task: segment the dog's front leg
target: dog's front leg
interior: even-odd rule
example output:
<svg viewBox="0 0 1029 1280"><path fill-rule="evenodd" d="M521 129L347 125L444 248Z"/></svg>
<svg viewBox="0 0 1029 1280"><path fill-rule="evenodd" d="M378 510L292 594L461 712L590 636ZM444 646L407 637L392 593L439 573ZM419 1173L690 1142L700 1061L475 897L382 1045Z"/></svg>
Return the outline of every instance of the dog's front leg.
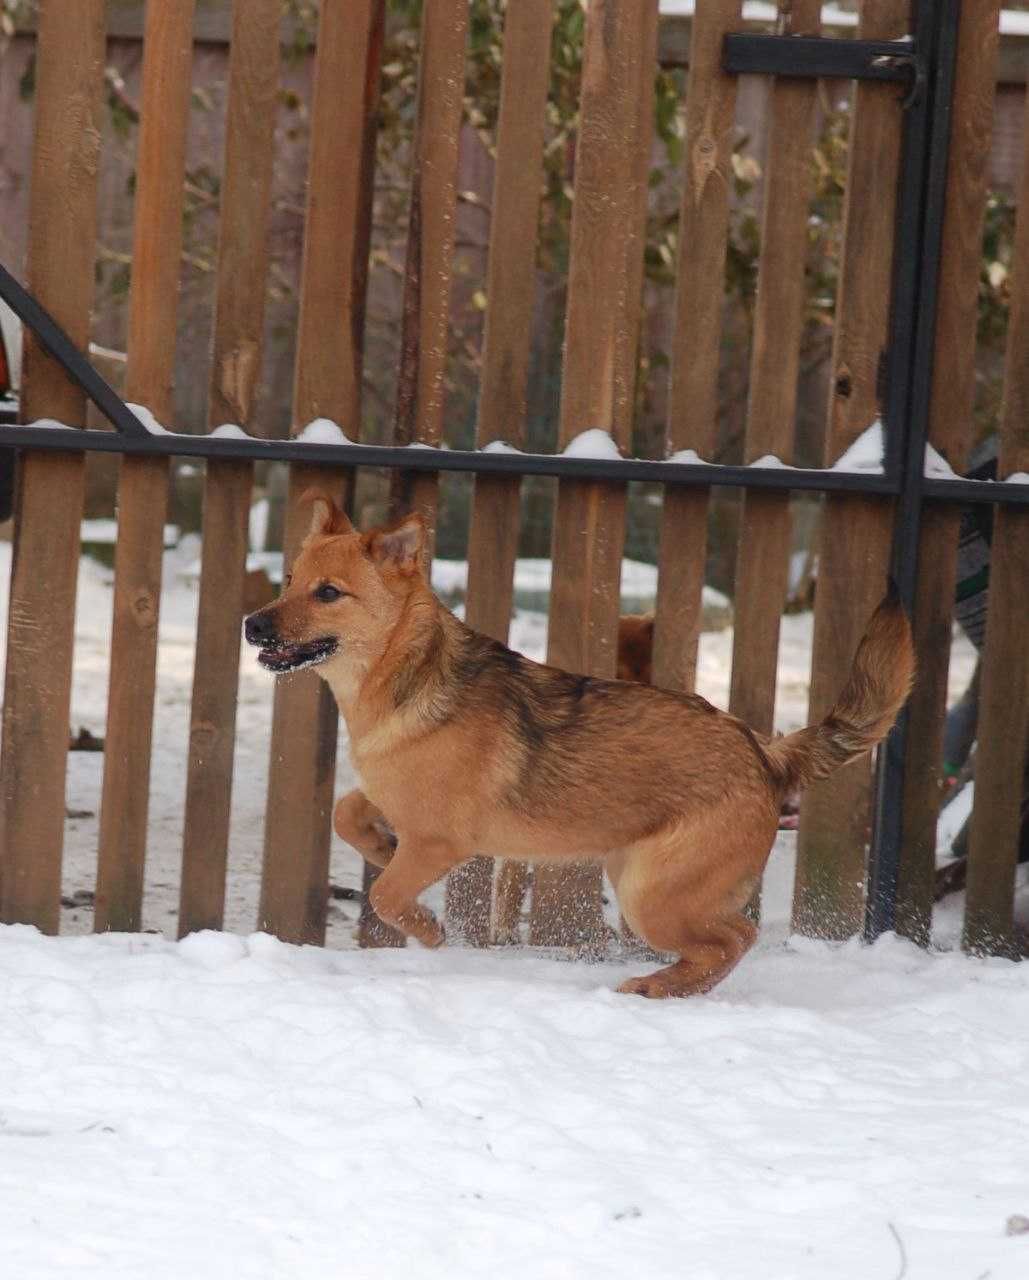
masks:
<svg viewBox="0 0 1029 1280"><path fill-rule="evenodd" d="M428 947L438 947L444 940L444 929L434 913L417 901L420 894L469 857L469 853L455 848L450 842L440 838L408 837L401 835L396 852L369 892L371 904L378 916L385 922Z"/></svg>
<svg viewBox="0 0 1029 1280"><path fill-rule="evenodd" d="M380 868L385 868L393 856L397 842L381 812L372 804L360 789L355 789L341 797L334 808L333 823L337 835L357 850L365 860Z"/></svg>

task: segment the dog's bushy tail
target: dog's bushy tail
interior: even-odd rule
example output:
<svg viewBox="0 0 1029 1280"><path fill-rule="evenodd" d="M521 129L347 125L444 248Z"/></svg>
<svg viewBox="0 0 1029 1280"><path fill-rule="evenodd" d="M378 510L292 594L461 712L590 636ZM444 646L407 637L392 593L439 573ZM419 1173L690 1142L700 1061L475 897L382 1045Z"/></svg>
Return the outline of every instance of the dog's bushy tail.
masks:
<svg viewBox="0 0 1029 1280"><path fill-rule="evenodd" d="M910 625L895 586L891 581L890 590L873 615L858 648L847 683L828 715L820 722L765 744L764 750L784 792L826 778L838 768L870 750L886 736L910 692L915 672L915 657Z"/></svg>

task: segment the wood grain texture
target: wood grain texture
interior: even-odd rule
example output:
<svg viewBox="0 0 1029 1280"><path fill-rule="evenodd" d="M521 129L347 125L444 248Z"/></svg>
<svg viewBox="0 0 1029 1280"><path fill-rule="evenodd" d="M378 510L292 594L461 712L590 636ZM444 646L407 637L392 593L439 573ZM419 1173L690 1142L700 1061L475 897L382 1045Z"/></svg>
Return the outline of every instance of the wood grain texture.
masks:
<svg viewBox="0 0 1029 1280"><path fill-rule="evenodd" d="M375 142L375 114L378 102L384 26L385 0L326 0L321 9L311 117L311 153L308 183L293 414L294 432L318 416L338 421L354 439L360 435L361 388Z"/></svg>
<svg viewBox="0 0 1029 1280"><path fill-rule="evenodd" d="M773 87L761 230L762 251L759 263L744 460L750 464L767 453L792 463L800 348L804 321L807 220L812 185L811 152L817 82L779 78ZM733 660L729 709L759 731L770 732L773 727L779 626L786 598L791 530L788 493L748 493L743 500L735 584ZM820 0L798 0L780 5L781 12L790 14L790 34L819 34Z"/></svg>
<svg viewBox="0 0 1029 1280"><path fill-rule="evenodd" d="M0 920L32 924L50 934L58 931L75 601L84 487L83 456L24 454L20 467L10 586L0 774ZM94 284L97 171L103 105L104 7L102 0L83 0L71 9L51 0L40 5L27 278L28 287L81 349L87 349ZM85 421L85 397L27 334L22 369L22 418L27 421L49 416L80 427Z"/></svg>
<svg viewBox="0 0 1029 1280"><path fill-rule="evenodd" d="M970 836L963 947L972 953L1017 956L1013 910L1021 811L1025 790L1027 742L1029 738L1029 658L1025 626L1025 594L1029 576L1029 514L1024 509L1000 507L996 510L990 568L990 605L983 656L976 755L975 799Z"/></svg>
<svg viewBox="0 0 1029 1280"><path fill-rule="evenodd" d="M423 8L411 192L403 297L400 362L393 441L402 445L416 442L437 445L442 439L456 207L458 163L465 71L469 0L425 0ZM391 518L418 510L427 524L429 561L434 553L439 489L438 473L393 471L390 478ZM404 946L403 936L383 924L366 903L378 871L366 864L364 872L365 906L360 916L358 934L362 946Z"/></svg>
<svg viewBox="0 0 1029 1280"><path fill-rule="evenodd" d="M401 348L393 442L401 445L417 442L437 445L442 439L456 208L456 186L464 84L468 12L468 0L426 0L423 8L414 151L402 312ZM430 530L430 551L434 542L438 499L438 474L395 471L391 476L391 504L395 516L415 509L423 515Z"/></svg>
<svg viewBox="0 0 1029 1280"><path fill-rule="evenodd" d="M582 431L595 427L607 429L623 452L631 446L642 269L635 259L642 254L646 172L653 131L653 79L656 56L656 3L630 7L613 0L592 0L587 13L583 69L580 131L577 146L559 442L564 447ZM559 484L552 549L553 568L548 637L548 661L570 670L610 677L615 673L626 494L624 485L563 480ZM588 951L602 951L606 941L600 906L601 871L598 865L542 865L535 870L529 938L536 945L572 945Z"/></svg>
<svg viewBox="0 0 1029 1280"><path fill-rule="evenodd" d="M831 383L822 465L829 466L875 421L880 411L877 392L879 362L887 342L902 115L893 87L859 81L854 94L848 151L842 259L836 308ZM892 504L855 495L827 495L822 514L808 721L824 718L843 687L867 621L885 590L892 520ZM867 847L871 820L871 761L867 758L852 764L806 792L801 809L792 924L798 932L840 938L859 933L863 922ZM899 38L908 28L908 0L863 0L858 38L884 40Z"/></svg>
<svg viewBox="0 0 1029 1280"><path fill-rule="evenodd" d="M1026 589L1029 584L1029 512L1012 507L998 507L995 512L990 569L989 604L981 683L974 805L969 848L964 947L972 952L1014 953L1013 903L1021 811L1025 796L1029 737L1029 644L1026 633ZM1029 471L1029 163L1023 163L1013 261L998 477ZM1029 112L1024 125L1024 158L1029 162Z"/></svg>
<svg viewBox="0 0 1029 1280"><path fill-rule="evenodd" d="M202 929L220 929L223 921L235 734L239 652L239 629L243 614L243 584L248 530L245 518L251 499L252 467L222 460L210 460L207 464L203 518L203 538L194 677L191 706L179 927L180 936Z"/></svg>
<svg viewBox="0 0 1029 1280"><path fill-rule="evenodd" d="M490 236L482 378L476 428L476 446L482 448L496 441L524 447L527 389L536 276L536 248L542 174L546 96L549 80L552 7L548 0L534 0L508 9L504 30L503 65ZM469 551L467 618L469 625L506 643L513 600L513 575L518 539L518 478L477 477L473 499Z"/></svg>
<svg viewBox="0 0 1029 1280"><path fill-rule="evenodd" d="M315 672L303 672L275 684L273 722L258 927L290 943L322 945L325 940L329 886L329 869L339 712L329 690ZM310 511L298 502L304 491L312 486L331 493L341 504L352 477L348 473L295 465L291 467L284 542L284 569L287 573L310 527Z"/></svg>
<svg viewBox="0 0 1029 1280"><path fill-rule="evenodd" d="M402 345L394 440L399 445L415 441L437 444L442 439L450 293L456 208L457 165L464 83L468 9L467 0L426 0L423 10L411 198L404 287Z"/></svg>
<svg viewBox="0 0 1029 1280"><path fill-rule="evenodd" d="M164 458L124 457L120 472L112 636L94 923L95 930L137 931L141 926L164 527L167 511L169 468ZM137 164L125 396L129 402L146 405L161 422L170 425L182 230L182 195L191 80L194 0L170 0L147 6Z"/></svg>
<svg viewBox="0 0 1029 1280"><path fill-rule="evenodd" d="M536 252L553 11L550 0L525 0L507 10L504 28L503 59L487 282L487 306L476 438L479 449L497 440L524 448L527 389L533 312L536 289ZM520 528L520 477L481 476L475 478L469 534L466 621L473 628L507 644L513 601L513 580ZM446 888L446 923L448 932L480 947L489 941L494 885L494 860L478 857L450 874Z"/></svg>
<svg viewBox="0 0 1029 1280"><path fill-rule="evenodd" d="M203 928L220 928L223 918L233 764L243 590L253 469L250 462L209 461L206 469L201 579L187 774L179 935ZM212 427L229 420L246 427L251 420L259 377L267 270L267 236L279 77L278 0L236 0L233 11L224 178L221 192L213 364L207 416Z"/></svg>
<svg viewBox="0 0 1029 1280"><path fill-rule="evenodd" d="M702 7L693 22L686 100L684 184L680 212L675 327L672 345L667 454L690 448L706 459L713 458L718 414L718 374L724 298L724 282L737 78L721 71L722 45L726 32L740 29L742 0L717 0ZM709 491L677 487L665 489L661 525L653 659L654 682L661 687L687 691L694 686L700 626L707 540Z"/></svg>
<svg viewBox="0 0 1029 1280"><path fill-rule="evenodd" d="M987 189L999 30L999 0L984 0L974 5L963 4L959 27L952 127L940 265L929 439L960 475L964 467L972 436L975 389L975 356L981 239ZM918 673L908 710L903 829L898 877L897 930L906 936L925 939L930 925L938 812L941 798L941 763L960 510L935 504L924 511L919 542L917 599L913 624Z"/></svg>
<svg viewBox="0 0 1029 1280"><path fill-rule="evenodd" d="M282 6L274 0L234 0L219 238L212 366L207 419L212 427L224 423L247 425L253 420L254 402L260 379L268 264L268 228L280 70L277 20Z"/></svg>
<svg viewBox="0 0 1029 1280"><path fill-rule="evenodd" d="M375 126L383 42L385 0L328 0L321 9L312 111L312 147L309 176L292 428L294 434L317 416L338 421L353 439L359 437L364 327L373 186ZM338 723L335 701L316 673L304 672L275 686L259 926L290 942L322 943L325 932ZM308 487L329 488L341 501L352 482L352 473L298 466L290 470L283 563L288 570L309 527L310 512L298 509L298 500Z"/></svg>

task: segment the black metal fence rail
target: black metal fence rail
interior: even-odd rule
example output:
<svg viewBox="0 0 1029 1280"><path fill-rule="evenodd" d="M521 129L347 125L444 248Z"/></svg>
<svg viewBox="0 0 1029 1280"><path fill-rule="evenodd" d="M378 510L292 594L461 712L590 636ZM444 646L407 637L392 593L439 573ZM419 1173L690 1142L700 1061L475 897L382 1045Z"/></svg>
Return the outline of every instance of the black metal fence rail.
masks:
<svg viewBox="0 0 1029 1280"><path fill-rule="evenodd" d="M733 465L521 452L517 450L459 450L422 446L387 446L307 440L300 438L264 438L149 430L68 338L59 325L6 268L0 265L0 296L35 336L116 430L91 430L69 425L14 424L3 426L0 444L46 451L148 454L159 456L309 463L328 466L393 468L414 471L450 471L476 474L531 475L703 487L729 487L830 493L849 492L888 498L903 495L907 470L885 458L883 471ZM920 489L925 500L967 503L1029 504L1029 483L923 477ZM767 41L773 37L739 37Z"/></svg>
<svg viewBox="0 0 1029 1280"><path fill-rule="evenodd" d="M898 497L903 491L903 479L881 472L655 461L635 458L591 458L573 455L354 444L337 444L297 439L262 439L167 432L128 436L122 433L62 426L16 425L2 428L0 444L56 452L92 452L303 463L331 466L371 467L433 472L448 471L487 475L531 475L672 485L831 493L848 492L883 497ZM1029 505L1029 482L925 478L922 487L925 501Z"/></svg>

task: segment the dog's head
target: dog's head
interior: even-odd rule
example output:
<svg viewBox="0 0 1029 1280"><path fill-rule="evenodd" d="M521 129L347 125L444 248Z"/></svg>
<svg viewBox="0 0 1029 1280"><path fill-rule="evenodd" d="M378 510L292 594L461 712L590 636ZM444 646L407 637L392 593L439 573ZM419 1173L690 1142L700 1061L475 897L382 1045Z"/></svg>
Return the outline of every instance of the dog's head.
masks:
<svg viewBox="0 0 1029 1280"><path fill-rule="evenodd" d="M424 569L426 530L422 518L415 513L392 525L360 534L330 496L318 491L308 491L300 501L312 505L312 524L277 599L245 618L244 630L247 641L261 650L257 661L276 675L290 674L306 667L325 664L327 669L344 664L368 664L382 651L411 591L426 588Z"/></svg>

